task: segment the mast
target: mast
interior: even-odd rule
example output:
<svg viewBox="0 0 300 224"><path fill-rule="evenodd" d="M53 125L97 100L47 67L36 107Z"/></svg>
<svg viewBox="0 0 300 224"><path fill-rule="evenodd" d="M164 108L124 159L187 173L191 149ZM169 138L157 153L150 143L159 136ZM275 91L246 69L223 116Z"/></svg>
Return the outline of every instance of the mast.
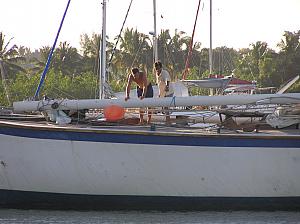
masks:
<svg viewBox="0 0 300 224"><path fill-rule="evenodd" d="M100 56L100 88L99 97L100 99L104 99L105 97L104 85L106 81L106 0L103 0L102 5L102 38L100 50L99 54Z"/></svg>
<svg viewBox="0 0 300 224"><path fill-rule="evenodd" d="M157 39L156 21L156 0L153 0L153 10L154 22L154 26L153 41L153 56L154 62L158 61L158 54Z"/></svg>
<svg viewBox="0 0 300 224"><path fill-rule="evenodd" d="M209 56L209 73L211 79L213 72L213 60L212 43L212 0L210 0L210 39ZM210 91L210 95L214 95L215 90L211 88Z"/></svg>
<svg viewBox="0 0 300 224"><path fill-rule="evenodd" d="M213 69L213 63L212 59L213 57L212 53L213 55L212 48L212 0L210 0L210 41L209 56L209 71L210 75L212 75Z"/></svg>

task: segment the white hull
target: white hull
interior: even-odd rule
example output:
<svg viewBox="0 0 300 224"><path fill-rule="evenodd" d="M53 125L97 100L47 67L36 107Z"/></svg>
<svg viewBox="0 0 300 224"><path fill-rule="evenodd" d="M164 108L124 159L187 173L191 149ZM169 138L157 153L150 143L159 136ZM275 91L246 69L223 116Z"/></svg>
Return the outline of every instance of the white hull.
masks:
<svg viewBox="0 0 300 224"><path fill-rule="evenodd" d="M182 205L186 201L186 208L197 209L203 209L207 206L214 209L219 209L219 204L215 200L220 199L226 209L261 207L261 202L267 202L267 209L274 205L274 200L280 200L279 204L275 202L275 208L299 208L300 196L300 139L298 134L287 135L283 133L271 138L270 134L257 133L237 135L233 134L203 134L193 131L189 132L178 129L169 131L151 131L145 127L130 129L114 127L90 128L85 127L81 128L72 126L65 127L42 125L23 124L16 122L4 122L0 121L0 206L17 208L25 204L29 208L39 208L45 204L46 196L52 198L52 204L57 205L59 197L59 204L66 203L66 196L70 199L69 207L79 209L87 199L90 204L86 207L93 209L100 205L100 209L126 209L130 208L139 209L141 204L146 204L146 208L155 209L159 208L166 209L166 198L172 201L172 205ZM78 197L82 200L77 205L73 201ZM257 204L253 204L253 199L260 200ZM157 205L151 200L159 200Z"/></svg>
<svg viewBox="0 0 300 224"><path fill-rule="evenodd" d="M1 148L0 183L1 189L28 191L77 194L108 195L176 196L209 197L283 197L300 196L300 148L226 147L173 146L165 145L137 144L128 144L105 142L91 142L28 138L4 135L0 135Z"/></svg>

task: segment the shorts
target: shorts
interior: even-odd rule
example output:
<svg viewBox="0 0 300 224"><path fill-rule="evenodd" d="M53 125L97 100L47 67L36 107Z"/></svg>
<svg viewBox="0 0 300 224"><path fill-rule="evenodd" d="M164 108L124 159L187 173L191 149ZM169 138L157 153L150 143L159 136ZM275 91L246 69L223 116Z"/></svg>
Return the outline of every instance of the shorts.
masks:
<svg viewBox="0 0 300 224"><path fill-rule="evenodd" d="M151 83L149 83L147 87L147 91L145 95L145 98L149 98L153 97L153 89ZM142 96L143 92L143 89L139 87L137 87L137 95L138 97Z"/></svg>

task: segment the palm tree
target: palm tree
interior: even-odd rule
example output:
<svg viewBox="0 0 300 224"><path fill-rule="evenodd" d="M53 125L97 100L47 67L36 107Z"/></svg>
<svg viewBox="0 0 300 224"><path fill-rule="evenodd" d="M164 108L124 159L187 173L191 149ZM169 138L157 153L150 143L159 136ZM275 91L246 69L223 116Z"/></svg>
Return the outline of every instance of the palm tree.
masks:
<svg viewBox="0 0 300 224"><path fill-rule="evenodd" d="M0 71L2 80L2 84L6 93L6 97L9 104L10 105L11 105L10 96L8 85L8 79L10 78L14 78L17 72L21 71L25 71L22 67L17 64L17 62L24 59L24 58L19 56L18 52L18 48L16 44L11 47L9 47L10 43L13 38L12 38L7 42L5 42L5 36L1 31L0 33Z"/></svg>
<svg viewBox="0 0 300 224"><path fill-rule="evenodd" d="M232 48L228 48L224 46L220 47L218 47L214 49L213 50L213 56L214 54L213 61L213 70L215 73L216 74L228 75L232 74L232 72L236 67L235 63L234 63L238 58L238 52Z"/></svg>
<svg viewBox="0 0 300 224"><path fill-rule="evenodd" d="M165 65L169 64L173 64L174 60L174 59L170 53L170 49L171 37L169 30L168 29L166 30L162 30L158 37L158 52L159 60Z"/></svg>
<svg viewBox="0 0 300 224"><path fill-rule="evenodd" d="M190 38L186 35L186 33L182 31L178 32L179 31L175 30L175 33L168 45L169 51L170 49L170 54L173 56L174 60L174 67L175 71L182 72L185 66L185 60L187 55L189 43ZM185 51L186 53L183 52Z"/></svg>
<svg viewBox="0 0 300 224"><path fill-rule="evenodd" d="M91 37L90 37L86 34L82 34L80 37L80 41L81 51L83 55L83 65L85 66L84 70L88 70L93 71L93 72L96 76L98 74L99 64L99 53L100 49L101 37L99 34L93 33Z"/></svg>
<svg viewBox="0 0 300 224"><path fill-rule="evenodd" d="M49 46L44 46L37 51L38 52L32 53L32 55L30 61L34 66L29 73L31 74L34 73L34 74L37 73L42 74L42 73L45 68L47 60L51 50L51 47Z"/></svg>
<svg viewBox="0 0 300 224"><path fill-rule="evenodd" d="M260 86L262 85L262 79L260 71L260 65L266 55L268 51L268 46L266 42L257 41L254 45L254 43L250 44L250 47L253 49L250 49L248 57L249 59L249 65L251 68L252 74L257 81Z"/></svg>
<svg viewBox="0 0 300 224"><path fill-rule="evenodd" d="M147 35L140 33L136 30L126 28L120 41L120 49L123 53L122 54L122 61L124 62L124 66L129 69L133 66L138 66L141 64L145 63L145 57L143 60L142 54L150 48L148 42L146 41L150 39Z"/></svg>
<svg viewBox="0 0 300 224"><path fill-rule="evenodd" d="M300 67L299 63L300 57L300 29L299 31L294 33L286 31L283 36L285 36L284 37L278 45L280 49L279 55L281 59L279 63L282 77L282 81L285 81L291 78L300 72Z"/></svg>
<svg viewBox="0 0 300 224"><path fill-rule="evenodd" d="M62 72L62 74L67 75L75 75L79 74L82 70L81 69L81 56L77 53L77 49L70 46L70 44L66 42L61 42L58 47L55 51L53 61L53 67L56 72Z"/></svg>

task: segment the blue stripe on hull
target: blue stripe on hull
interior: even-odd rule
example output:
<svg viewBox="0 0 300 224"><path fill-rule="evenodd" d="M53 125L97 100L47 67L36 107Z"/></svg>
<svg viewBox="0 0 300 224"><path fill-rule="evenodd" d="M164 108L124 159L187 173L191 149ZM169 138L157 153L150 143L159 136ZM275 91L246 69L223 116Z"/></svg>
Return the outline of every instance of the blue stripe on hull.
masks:
<svg viewBox="0 0 300 224"><path fill-rule="evenodd" d="M64 140L77 141L100 142L125 143L136 144L170 145L193 146L236 147L259 147L282 148L300 148L300 138L290 138L283 136L277 138L269 136L259 137L252 136L226 135L196 135L178 135L167 134L165 135L153 133L131 133L127 134L124 132L120 133L111 131L110 133L103 131L91 131L87 132L83 131L50 130L38 130L30 128L22 128L0 127L0 134L41 139L49 139Z"/></svg>
<svg viewBox="0 0 300 224"><path fill-rule="evenodd" d="M7 208L32 209L61 209L84 210L165 210L163 211L172 210L300 210L300 197L248 197L174 197L168 196L164 197L160 196L105 196L83 195L66 194L44 193L20 191L0 190L0 208Z"/></svg>

